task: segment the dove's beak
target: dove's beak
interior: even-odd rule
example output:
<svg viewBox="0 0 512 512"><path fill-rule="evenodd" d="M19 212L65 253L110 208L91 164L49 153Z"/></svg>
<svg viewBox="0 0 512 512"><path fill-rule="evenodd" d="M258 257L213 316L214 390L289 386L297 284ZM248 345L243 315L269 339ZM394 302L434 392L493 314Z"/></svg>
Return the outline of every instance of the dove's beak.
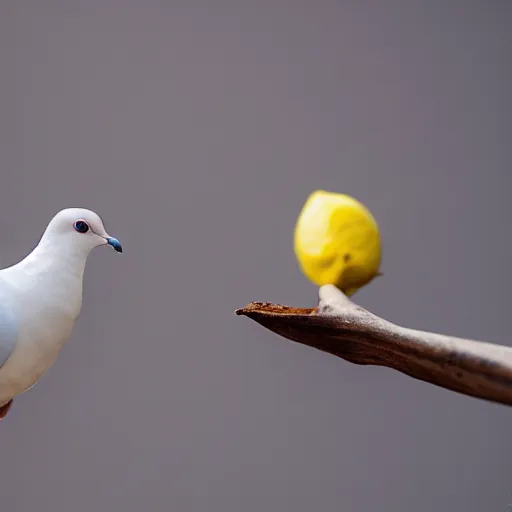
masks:
<svg viewBox="0 0 512 512"><path fill-rule="evenodd" d="M117 239L113 237L109 237L108 239L107 237L107 244L113 247L117 252L122 253L122 247L120 243Z"/></svg>

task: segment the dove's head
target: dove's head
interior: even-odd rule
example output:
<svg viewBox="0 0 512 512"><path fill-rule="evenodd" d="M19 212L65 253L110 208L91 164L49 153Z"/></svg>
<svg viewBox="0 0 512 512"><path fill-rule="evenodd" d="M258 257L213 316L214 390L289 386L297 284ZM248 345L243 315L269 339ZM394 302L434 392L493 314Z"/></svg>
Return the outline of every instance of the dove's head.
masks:
<svg viewBox="0 0 512 512"><path fill-rule="evenodd" d="M57 213L49 223L41 240L41 244L49 244L78 253L86 255L95 247L109 245L114 248L117 252L122 252L122 247L119 241L115 238L110 236L106 231L102 220L99 215L90 210L79 208L68 208Z"/></svg>

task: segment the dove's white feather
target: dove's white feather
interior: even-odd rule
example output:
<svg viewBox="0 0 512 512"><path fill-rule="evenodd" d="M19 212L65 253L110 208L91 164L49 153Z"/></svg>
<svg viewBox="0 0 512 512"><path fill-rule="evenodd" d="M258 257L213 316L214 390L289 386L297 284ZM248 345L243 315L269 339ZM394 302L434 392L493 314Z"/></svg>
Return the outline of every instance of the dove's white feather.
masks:
<svg viewBox="0 0 512 512"><path fill-rule="evenodd" d="M0 271L0 347L10 354L3 364L0 359L0 406L32 387L54 363L61 349L70 336L81 308L84 270L88 254L94 247L107 244L110 239L99 216L92 211L81 209L67 209L60 212L52 219L38 245L25 259L13 266ZM90 233L78 233L73 228L73 223L79 219L85 220L90 227ZM2 316L12 320L8 326L4 319L5 329L2 333Z"/></svg>

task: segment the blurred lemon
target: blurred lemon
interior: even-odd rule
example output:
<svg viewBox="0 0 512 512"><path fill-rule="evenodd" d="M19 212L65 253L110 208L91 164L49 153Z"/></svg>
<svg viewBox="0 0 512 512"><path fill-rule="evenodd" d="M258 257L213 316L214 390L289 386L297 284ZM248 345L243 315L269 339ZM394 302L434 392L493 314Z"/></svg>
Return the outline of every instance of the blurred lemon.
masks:
<svg viewBox="0 0 512 512"><path fill-rule="evenodd" d="M294 249L300 268L307 277L318 286L332 284L338 287L347 295L351 295L378 275L381 261L381 248L379 228L370 211L361 203L348 195L318 190L309 196L301 211L295 228Z"/></svg>

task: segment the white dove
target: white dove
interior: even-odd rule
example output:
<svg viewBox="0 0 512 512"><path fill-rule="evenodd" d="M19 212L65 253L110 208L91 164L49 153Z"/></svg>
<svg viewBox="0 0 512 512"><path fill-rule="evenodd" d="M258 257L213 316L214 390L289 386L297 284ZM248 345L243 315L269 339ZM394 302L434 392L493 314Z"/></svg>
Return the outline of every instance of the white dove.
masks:
<svg viewBox="0 0 512 512"><path fill-rule="evenodd" d="M91 250L98 246L111 245L118 253L123 251L118 240L108 235L100 217L92 211L79 208L68 208L57 213L49 223L39 243L31 253L18 263L10 267L0 270L0 420L4 418L11 407L15 397L31 388L54 363L61 349L70 336L82 305L83 276L87 258Z"/></svg>

